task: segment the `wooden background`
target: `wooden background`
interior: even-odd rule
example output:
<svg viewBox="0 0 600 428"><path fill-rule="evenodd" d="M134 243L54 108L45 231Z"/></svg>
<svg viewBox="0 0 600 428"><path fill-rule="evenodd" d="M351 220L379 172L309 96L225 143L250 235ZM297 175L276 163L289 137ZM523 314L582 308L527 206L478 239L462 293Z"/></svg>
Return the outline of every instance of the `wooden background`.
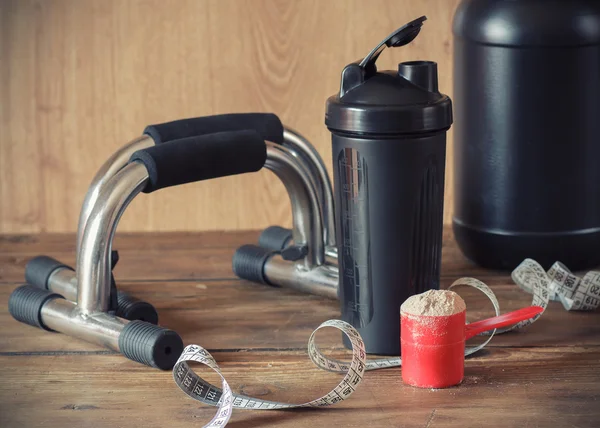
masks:
<svg viewBox="0 0 600 428"><path fill-rule="evenodd" d="M324 125L324 100L338 89L340 72L345 64L362 57L393 29L421 15L429 16L421 34L410 46L386 52L380 60L382 68L394 68L403 60L429 59L439 62L440 90L451 95L451 20L458 0L226 0L168 1L0 0L0 233L74 232L85 191L96 170L114 151L141 132L147 124L200 115L252 111L276 112L287 125L299 130L315 144L329 166L331 159L329 134ZM268 170L249 176L232 177L183 186L136 198L123 217L119 230L135 231L253 229L273 224L291 225L291 212L284 188ZM449 144L445 221L450 220L452 148Z"/></svg>

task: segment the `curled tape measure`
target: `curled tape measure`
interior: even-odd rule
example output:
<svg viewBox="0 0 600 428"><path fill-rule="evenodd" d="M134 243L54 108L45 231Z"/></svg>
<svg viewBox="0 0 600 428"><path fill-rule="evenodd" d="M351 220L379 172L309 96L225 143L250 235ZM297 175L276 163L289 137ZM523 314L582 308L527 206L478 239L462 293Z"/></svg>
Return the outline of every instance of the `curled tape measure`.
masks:
<svg viewBox="0 0 600 428"><path fill-rule="evenodd" d="M186 347L174 367L173 371L175 382L187 395L203 403L219 407L217 413L206 427L222 427L228 422L233 408L269 410L294 408L299 407L319 407L332 405L349 397L355 390L357 385L361 382L366 364L366 355L363 342L358 332L348 323L338 320L330 320L323 323L311 334L308 345L309 355L313 363L322 369L335 372L346 372L345 378L330 392L324 396L303 404L289 404L258 399L238 394L233 394L229 386L214 359L205 349L197 345L190 345ZM339 329L350 339L352 347L352 362L347 363L328 358L320 352L315 342L315 335L321 328L330 327ZM217 388L204 380L191 370L188 364L189 360L198 362L212 368L222 379L222 389Z"/></svg>
<svg viewBox="0 0 600 428"><path fill-rule="evenodd" d="M218 408L215 416L204 428L225 427L231 416L233 408L239 408L251 410L272 410L305 407L325 407L347 399L356 389L362 380L365 371L402 366L400 357L367 360L363 341L358 331L349 324L340 320L329 320L321 324L311 335L308 342L308 353L311 360L317 367L327 371L345 373L344 378L327 394L317 399L301 404L284 403L253 398L248 396L233 393L215 360L207 350L197 345L190 345L186 347L174 367L173 374L176 384L190 397L201 402ZM527 259L513 271L512 278L520 288L533 294L532 305L541 306L545 310L550 300L555 297L563 302L571 302L569 309L596 308L600 300L600 272L591 272L580 280L561 264L556 263L548 273L534 260ZM349 338L352 346L352 360L348 363L329 358L322 354L316 343L315 336L318 331L327 327L339 329ZM448 289L460 286L474 287L484 293L492 303L496 315L501 315L498 301L491 289L485 283L473 278L459 278ZM203 379L190 368L188 362L196 362L209 367L221 377L222 383L221 389ZM506 328L492 331L486 341L476 346L465 349L465 355L473 354L487 345L494 335L524 327L536 321L541 313L532 318Z"/></svg>
<svg viewBox="0 0 600 428"><path fill-rule="evenodd" d="M549 284L548 288L550 300L559 300L567 311L575 310L586 311L595 310L600 304L600 272L596 271L590 271L581 278L577 277L565 266L561 262L556 262L545 275ZM519 275L521 266L527 265L537 264L534 260L526 259L512 274L513 279L522 290L532 293L532 288L536 284L522 279Z"/></svg>

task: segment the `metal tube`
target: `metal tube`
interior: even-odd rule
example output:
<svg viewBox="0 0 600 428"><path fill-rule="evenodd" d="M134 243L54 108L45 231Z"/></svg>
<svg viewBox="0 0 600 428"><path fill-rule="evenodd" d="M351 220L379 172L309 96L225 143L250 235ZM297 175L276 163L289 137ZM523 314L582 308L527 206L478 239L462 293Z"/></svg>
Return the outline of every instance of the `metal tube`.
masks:
<svg viewBox="0 0 600 428"><path fill-rule="evenodd" d="M335 247L326 247L325 252L325 260L327 264L338 266L338 255L337 248Z"/></svg>
<svg viewBox="0 0 600 428"><path fill-rule="evenodd" d="M79 258L83 236L87 221L95 205L103 185L120 170L125 166L134 152L155 145L154 140L146 134L133 140L121 148L110 157L100 168L92 180L85 197L80 214L77 233L76 254L77 259Z"/></svg>
<svg viewBox="0 0 600 428"><path fill-rule="evenodd" d="M77 280L75 272L68 268L62 267L57 269L49 276L47 285L48 289L63 296L66 299L73 302L77 301Z"/></svg>
<svg viewBox="0 0 600 428"><path fill-rule="evenodd" d="M321 208L324 228L324 240L326 246L336 249L335 253L337 256L335 229L335 213L334 206L333 189L330 178L323 160L315 148L307 139L297 132L292 129L286 127L284 130L284 144L289 145L296 154L303 159L305 164L310 170L312 179L316 186Z"/></svg>
<svg viewBox="0 0 600 428"><path fill-rule="evenodd" d="M131 201L144 187L148 178L148 172L143 164L135 162L124 167L101 186L96 203L87 220L81 244L76 270L78 288L77 297L78 308L84 313L107 312L109 305L110 283L111 268L110 263L110 253L114 234L119 220L125 209Z"/></svg>
<svg viewBox="0 0 600 428"><path fill-rule="evenodd" d="M337 267L326 265L317 266L307 270L302 264L283 260L279 254L275 254L268 259L264 266L264 275L269 282L283 287L291 288L304 293L314 294L332 299L338 299L338 276Z"/></svg>
<svg viewBox="0 0 600 428"><path fill-rule="evenodd" d="M268 142L267 141L267 160L264 166L274 172L281 180L285 186L291 201L294 227L293 228L293 237L296 245L307 245L308 251L305 261L307 267L323 265L325 258L323 236L323 226L317 192L310 178L309 173L302 164L296 161L288 148Z"/></svg>
<svg viewBox="0 0 600 428"><path fill-rule="evenodd" d="M41 310L42 323L53 330L93 343L112 349L116 351L120 352L118 343L119 337L124 327L130 321L101 312L90 314L83 313L73 302L62 299L53 299L45 303Z"/></svg>
<svg viewBox="0 0 600 428"><path fill-rule="evenodd" d="M280 258L270 258L268 267L265 268L268 277L278 284L285 282L285 286L310 293L323 296L337 300L338 276L337 257L334 264L329 262L330 258L326 256L325 264L322 265L323 271L308 275L301 275L301 283L297 286L293 286L289 284L290 278L282 276L290 272L286 269L292 269L293 263L284 260ZM61 295L66 299L73 302L77 301L77 283L75 271L67 268L59 268L52 273L48 280L48 289ZM320 279L323 275L327 278L324 280ZM293 280L295 284L298 280ZM312 277L316 275L316 279ZM323 288L323 292L319 291Z"/></svg>

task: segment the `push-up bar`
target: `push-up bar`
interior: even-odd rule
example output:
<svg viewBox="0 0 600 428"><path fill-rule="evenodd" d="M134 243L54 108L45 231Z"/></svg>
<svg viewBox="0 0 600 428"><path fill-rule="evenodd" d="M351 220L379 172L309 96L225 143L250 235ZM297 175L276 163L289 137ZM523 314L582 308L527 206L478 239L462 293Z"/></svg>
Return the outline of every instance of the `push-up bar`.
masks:
<svg viewBox="0 0 600 428"><path fill-rule="evenodd" d="M323 225L323 236L326 258L330 261L337 261L337 249L335 243L334 215L332 186L323 161L317 151L302 135L282 125L277 116L267 113L239 113L180 120L164 124L148 126L141 137L136 138L114 153L100 168L93 179L86 194L80 215L77 233L76 255L80 254L81 241L87 220L103 185L122 168L126 165L131 154L139 150L176 139L230 130L254 129L267 140L284 146L299 164L316 188ZM59 261L46 256L40 256L31 260L26 267L25 276L27 283L59 293L69 300L76 301L77 283L75 271L70 267ZM111 303L110 310L116 310L117 315L130 320L139 319L156 324L158 320L158 314L152 305L119 290L114 297L111 293ZM278 247L280 242L285 242L286 246L293 242L294 231L275 226L265 230L259 241L261 246L268 248ZM301 218L303 207L291 204L297 218Z"/></svg>
<svg viewBox="0 0 600 428"><path fill-rule="evenodd" d="M133 141L107 164L115 165L115 157L122 159L127 151L134 151L125 167L109 169L90 189L82 213L79 230L84 232L78 240L77 270L57 269L45 279L47 290L28 285L23 286L14 291L9 302L9 309L16 319L41 328L63 332L119 351L133 360L159 368L168 368L173 365L182 348L181 338L174 332L140 320L128 321L110 313L111 267L110 259L113 236L122 213L133 198L140 192L150 193L161 188L189 182L254 171L266 166L282 179L292 201L294 224L294 245L279 254L280 260L273 258L277 271L287 278L297 278L285 284L317 294L330 295L337 292L337 280L324 265L324 230L318 193L307 169L292 150L282 145L266 142L256 130L222 132L186 138L137 150L147 136ZM299 269L305 274L292 275ZM303 282L297 279L311 279Z"/></svg>

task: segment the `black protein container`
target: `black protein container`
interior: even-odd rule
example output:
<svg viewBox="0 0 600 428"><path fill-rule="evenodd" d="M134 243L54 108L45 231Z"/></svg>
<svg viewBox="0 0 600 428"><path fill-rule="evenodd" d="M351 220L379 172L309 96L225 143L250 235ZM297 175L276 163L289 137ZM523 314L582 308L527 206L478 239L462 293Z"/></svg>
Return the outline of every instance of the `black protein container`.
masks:
<svg viewBox="0 0 600 428"><path fill-rule="evenodd" d="M600 0L464 0L458 8L454 20L454 96L456 121L454 139L455 197L453 227L458 244L468 258L484 267L512 269L527 257L535 259L547 268L557 260L574 269L586 269L600 265Z"/></svg>
<svg viewBox="0 0 600 428"><path fill-rule="evenodd" d="M415 39L426 17L422 17L395 31L363 59L345 67L342 73L340 92L327 100L325 123L332 134L341 311L343 319L358 329L363 338L367 352L386 355L400 355L399 309L404 300L413 294L439 288L443 211L446 133L452 122L452 108L450 98L438 92L436 63L426 61L402 62L397 71L377 71L375 61L385 47L403 46Z"/></svg>

